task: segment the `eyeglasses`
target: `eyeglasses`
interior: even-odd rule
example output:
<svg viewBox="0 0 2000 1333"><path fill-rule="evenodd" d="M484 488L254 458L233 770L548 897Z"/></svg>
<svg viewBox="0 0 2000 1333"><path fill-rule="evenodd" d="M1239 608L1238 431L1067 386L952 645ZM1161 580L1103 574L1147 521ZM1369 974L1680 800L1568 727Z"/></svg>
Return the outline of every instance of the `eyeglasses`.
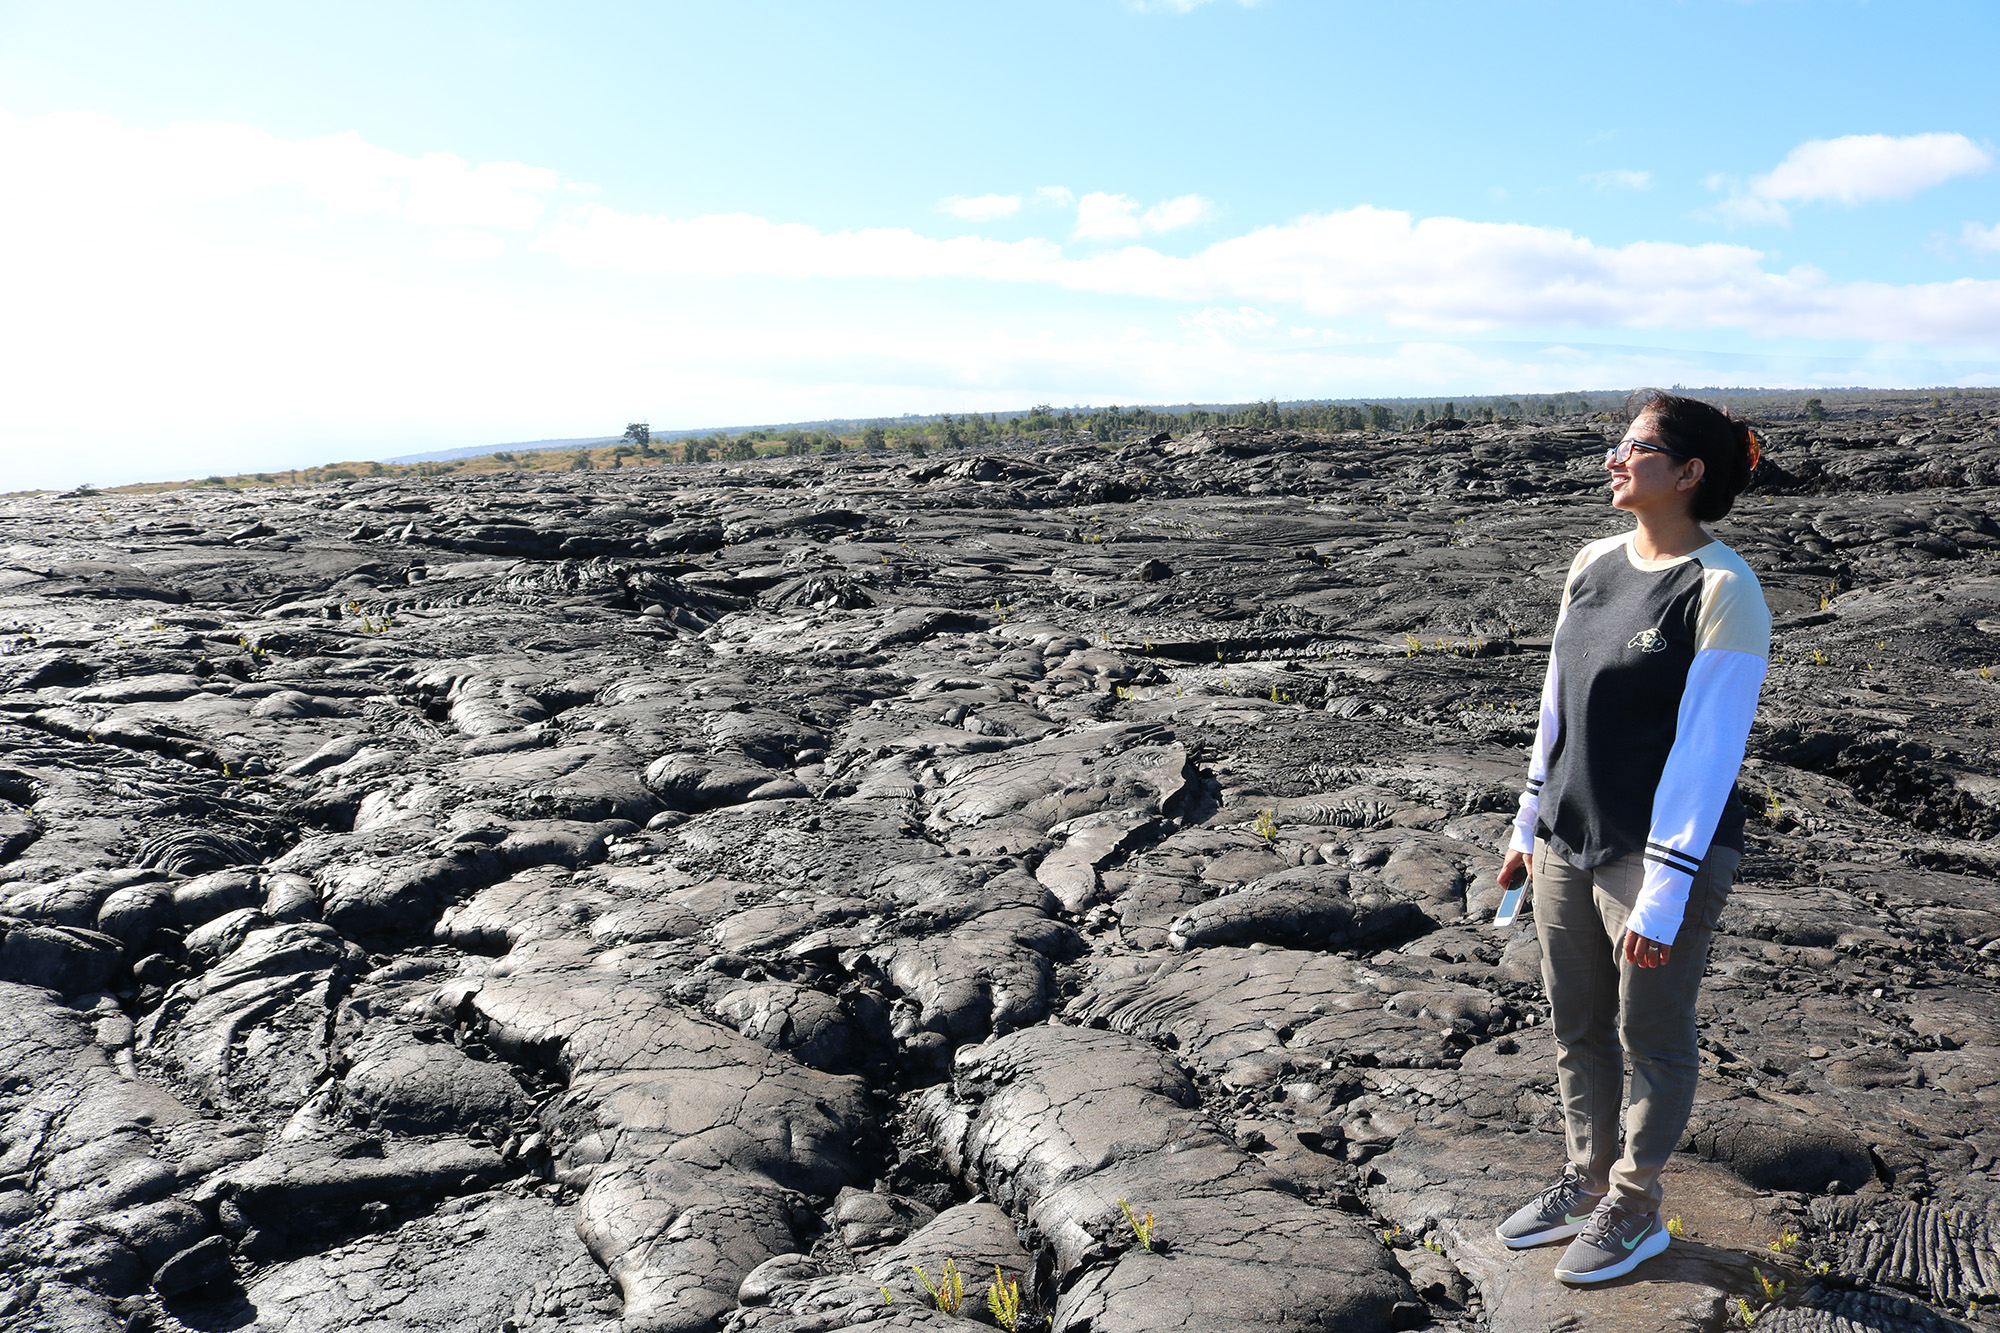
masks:
<svg viewBox="0 0 2000 1333"><path fill-rule="evenodd" d="M1606 466L1621 465L1627 462L1635 449L1664 455L1685 461L1692 456L1627 437L1606 452Z"/></svg>

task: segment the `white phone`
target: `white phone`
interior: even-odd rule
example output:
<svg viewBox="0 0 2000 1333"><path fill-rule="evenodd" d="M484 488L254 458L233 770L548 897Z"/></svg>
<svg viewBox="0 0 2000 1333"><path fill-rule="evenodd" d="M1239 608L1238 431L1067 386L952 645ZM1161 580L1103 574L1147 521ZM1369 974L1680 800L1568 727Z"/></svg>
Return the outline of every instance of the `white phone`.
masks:
<svg viewBox="0 0 2000 1333"><path fill-rule="evenodd" d="M1527 878L1524 876L1521 883L1505 891L1496 912L1493 924L1500 929L1512 925L1517 915L1528 884Z"/></svg>

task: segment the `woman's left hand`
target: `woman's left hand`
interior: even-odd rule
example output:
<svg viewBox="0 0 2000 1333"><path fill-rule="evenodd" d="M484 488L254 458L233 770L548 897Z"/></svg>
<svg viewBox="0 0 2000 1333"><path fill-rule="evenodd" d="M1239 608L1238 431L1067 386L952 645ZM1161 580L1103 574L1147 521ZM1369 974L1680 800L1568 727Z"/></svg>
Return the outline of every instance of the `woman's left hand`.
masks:
<svg viewBox="0 0 2000 1333"><path fill-rule="evenodd" d="M1663 966L1668 962L1672 946L1648 939L1628 930L1623 938L1623 955L1627 962L1640 968L1651 968Z"/></svg>

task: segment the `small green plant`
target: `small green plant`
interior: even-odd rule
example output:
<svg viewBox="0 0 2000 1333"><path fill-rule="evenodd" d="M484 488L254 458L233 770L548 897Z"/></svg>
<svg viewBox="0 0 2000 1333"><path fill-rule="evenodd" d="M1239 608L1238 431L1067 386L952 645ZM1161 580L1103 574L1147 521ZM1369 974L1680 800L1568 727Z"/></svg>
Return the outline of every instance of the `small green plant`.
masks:
<svg viewBox="0 0 2000 1333"><path fill-rule="evenodd" d="M1769 1242L1767 1248L1781 1254L1790 1253L1796 1246L1800 1238L1799 1233L1789 1227L1784 1227L1779 1235Z"/></svg>
<svg viewBox="0 0 2000 1333"><path fill-rule="evenodd" d="M1444 1255L1444 1247L1441 1241L1434 1234L1423 1241L1423 1247L1439 1255Z"/></svg>
<svg viewBox="0 0 2000 1333"><path fill-rule="evenodd" d="M1396 1224L1380 1233L1382 1241L1386 1248L1394 1249L1398 1240L1403 1237L1403 1229L1400 1224Z"/></svg>
<svg viewBox="0 0 2000 1333"><path fill-rule="evenodd" d="M1758 1315L1751 1307L1746 1299L1739 1297L1736 1301L1736 1312L1744 1328L1748 1329L1753 1327L1757 1320Z"/></svg>
<svg viewBox="0 0 2000 1333"><path fill-rule="evenodd" d="M879 1286L878 1289L883 1298L885 1306L893 1306L894 1302L894 1296L886 1286Z"/></svg>
<svg viewBox="0 0 2000 1333"><path fill-rule="evenodd" d="M1677 1215L1666 1221L1666 1228L1670 1236L1676 1239L1681 1239L1685 1233L1685 1226L1682 1217Z"/></svg>
<svg viewBox="0 0 2000 1333"><path fill-rule="evenodd" d="M1782 1279L1774 1281L1765 1277L1760 1270L1753 1268L1753 1272L1757 1279L1767 1302L1775 1302L1781 1299L1785 1293L1786 1285Z"/></svg>
<svg viewBox="0 0 2000 1333"><path fill-rule="evenodd" d="M1767 803L1765 811L1765 816L1767 820L1774 822L1780 819L1783 813L1781 803L1772 788L1767 783Z"/></svg>
<svg viewBox="0 0 2000 1333"><path fill-rule="evenodd" d="M1823 666L1828 664L1831 659L1818 649L1812 649L1811 658L1815 665Z"/></svg>
<svg viewBox="0 0 2000 1333"><path fill-rule="evenodd" d="M1150 1209L1141 1219L1127 1201L1121 1198L1117 1202L1135 1237L1142 1248L1150 1252L1154 1249L1155 1239L1155 1219Z"/></svg>
<svg viewBox="0 0 2000 1333"><path fill-rule="evenodd" d="M954 1259L948 1257L944 1259L939 1280L935 1284L920 1265L913 1265L914 1272L940 1312L954 1315L958 1313L963 1299L963 1281Z"/></svg>
<svg viewBox="0 0 2000 1333"><path fill-rule="evenodd" d="M987 1306L998 1326L1010 1333L1017 1331L1022 1311L1021 1295L1018 1282L1010 1281L996 1264L994 1281L987 1291Z"/></svg>
<svg viewBox="0 0 2000 1333"><path fill-rule="evenodd" d="M1830 1262L1823 1260L1807 1262L1807 1271L1816 1276L1825 1276L1830 1272L1831 1268Z"/></svg>
<svg viewBox="0 0 2000 1333"><path fill-rule="evenodd" d="M1415 636L1405 633L1406 658L1414 658L1422 652L1422 641Z"/></svg>
<svg viewBox="0 0 2000 1333"><path fill-rule="evenodd" d="M1252 826L1254 832L1268 843L1276 840L1279 830L1272 810L1262 810L1258 815Z"/></svg>

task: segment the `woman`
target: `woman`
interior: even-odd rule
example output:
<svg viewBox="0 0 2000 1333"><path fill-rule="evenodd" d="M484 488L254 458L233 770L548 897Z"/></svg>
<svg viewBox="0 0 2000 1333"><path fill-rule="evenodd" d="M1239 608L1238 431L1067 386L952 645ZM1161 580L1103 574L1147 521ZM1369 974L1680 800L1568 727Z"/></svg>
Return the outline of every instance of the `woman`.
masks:
<svg viewBox="0 0 2000 1333"><path fill-rule="evenodd" d="M1569 569L1542 696L1539 727L1514 832L1498 878L1509 889L1528 874L1554 1035L1568 1158L1565 1174L1499 1226L1498 1238L1515 1248L1575 1237L1554 1271L1564 1281L1588 1284L1624 1275L1670 1243L1660 1216L1660 1172L1684 1131L1699 1078L1694 1004L1715 927L1741 856L1743 811L1733 792L1768 658L1770 617L1756 577L1737 555L1702 529L1725 515L1759 460L1756 436L1722 409L1678 395L1647 391L1620 442L1606 456L1613 506L1634 516L1632 531L1586 545ZM1621 1154L1620 1110L1627 1059L1633 1080Z"/></svg>

